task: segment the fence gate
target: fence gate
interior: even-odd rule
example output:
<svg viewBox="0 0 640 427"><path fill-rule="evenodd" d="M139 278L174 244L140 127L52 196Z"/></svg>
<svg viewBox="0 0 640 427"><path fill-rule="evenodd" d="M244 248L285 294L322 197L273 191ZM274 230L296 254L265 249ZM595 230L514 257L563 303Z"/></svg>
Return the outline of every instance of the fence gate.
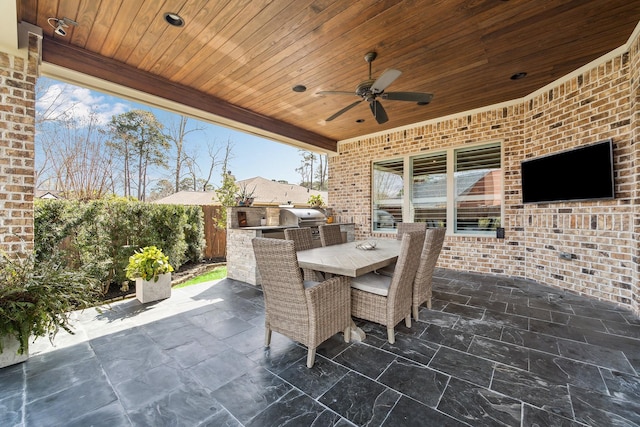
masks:
<svg viewBox="0 0 640 427"><path fill-rule="evenodd" d="M204 214L204 233L206 243L204 253L204 257L208 259L217 258L226 258L226 229L219 229L216 227L217 219L221 213L223 207L206 205L207 206L201 206Z"/></svg>

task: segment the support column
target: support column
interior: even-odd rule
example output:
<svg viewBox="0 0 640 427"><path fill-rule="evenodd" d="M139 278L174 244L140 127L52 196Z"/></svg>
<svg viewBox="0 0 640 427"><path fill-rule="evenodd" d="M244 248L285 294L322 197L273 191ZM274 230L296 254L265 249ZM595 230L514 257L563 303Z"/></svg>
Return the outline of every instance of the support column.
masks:
<svg viewBox="0 0 640 427"><path fill-rule="evenodd" d="M33 202L35 190L34 146L35 136L35 90L40 54L40 41L37 35L28 35L28 54L25 58L0 51L0 251L8 253L23 253L33 248L34 236L34 213Z"/></svg>
<svg viewBox="0 0 640 427"><path fill-rule="evenodd" d="M632 128L631 135L632 140L630 156L632 160L632 176L630 179L631 187L633 192L632 205L633 242L634 246L630 248L633 254L633 271L632 300L631 305L636 314L640 315L640 205L640 84L639 80L640 76L640 34L630 44L629 54L630 68L631 127Z"/></svg>

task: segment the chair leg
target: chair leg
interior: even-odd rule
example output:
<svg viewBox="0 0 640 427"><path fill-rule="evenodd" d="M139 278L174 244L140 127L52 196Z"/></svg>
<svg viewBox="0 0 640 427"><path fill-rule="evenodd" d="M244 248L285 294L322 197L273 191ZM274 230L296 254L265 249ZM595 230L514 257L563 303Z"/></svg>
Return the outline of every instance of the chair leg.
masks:
<svg viewBox="0 0 640 427"><path fill-rule="evenodd" d="M395 342L395 338L394 329L393 327L389 327L387 328L388 336L388 340L390 344L394 344Z"/></svg>
<svg viewBox="0 0 640 427"><path fill-rule="evenodd" d="M417 321L419 320L419 305L415 304L412 306L414 319Z"/></svg>
<svg viewBox="0 0 640 427"><path fill-rule="evenodd" d="M314 364L315 360L315 355L316 349L314 348L310 348L308 349L307 364L307 368L312 368Z"/></svg>
<svg viewBox="0 0 640 427"><path fill-rule="evenodd" d="M351 326L347 326L344 330L344 341L348 343L349 341L350 343L351 335Z"/></svg>
<svg viewBox="0 0 640 427"><path fill-rule="evenodd" d="M432 308L431 298L429 297L427 300L427 308L430 309Z"/></svg>
<svg viewBox="0 0 640 427"><path fill-rule="evenodd" d="M271 335L272 331L271 332L270 328L266 327L265 330L265 347L268 347L270 344L271 339Z"/></svg>
<svg viewBox="0 0 640 427"><path fill-rule="evenodd" d="M409 313L405 318L405 324L407 328L410 328L411 326L411 316Z"/></svg>

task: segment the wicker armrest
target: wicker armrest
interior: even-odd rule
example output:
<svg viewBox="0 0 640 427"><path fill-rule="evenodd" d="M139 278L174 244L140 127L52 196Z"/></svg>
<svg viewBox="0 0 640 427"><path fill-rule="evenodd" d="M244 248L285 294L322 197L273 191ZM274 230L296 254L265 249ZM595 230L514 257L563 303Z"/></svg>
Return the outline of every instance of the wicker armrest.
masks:
<svg viewBox="0 0 640 427"><path fill-rule="evenodd" d="M305 293L307 298L311 318L324 319L323 321L331 319L338 322L342 327L346 327L350 322L350 318L351 312L350 307L351 303L350 278L342 276L336 276L310 288L305 289Z"/></svg>

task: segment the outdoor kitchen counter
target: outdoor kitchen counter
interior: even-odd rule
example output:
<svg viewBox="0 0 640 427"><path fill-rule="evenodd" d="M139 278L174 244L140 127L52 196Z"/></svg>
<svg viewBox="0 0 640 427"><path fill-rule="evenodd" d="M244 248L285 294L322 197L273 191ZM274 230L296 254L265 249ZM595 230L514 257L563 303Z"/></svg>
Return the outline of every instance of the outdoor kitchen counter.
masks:
<svg viewBox="0 0 640 427"><path fill-rule="evenodd" d="M279 238L284 240L284 230L293 226L271 225L259 226L235 227L227 228L227 245L226 249L227 269L227 277L229 278L256 285L260 283L259 273L257 270L251 240L256 237ZM347 236L347 241L355 241L355 223L340 223L341 231L345 232Z"/></svg>
<svg viewBox="0 0 640 427"><path fill-rule="evenodd" d="M248 230L283 230L287 228L293 228L296 226L278 225L273 226L267 225L263 226L254 226L238 227L239 229Z"/></svg>

